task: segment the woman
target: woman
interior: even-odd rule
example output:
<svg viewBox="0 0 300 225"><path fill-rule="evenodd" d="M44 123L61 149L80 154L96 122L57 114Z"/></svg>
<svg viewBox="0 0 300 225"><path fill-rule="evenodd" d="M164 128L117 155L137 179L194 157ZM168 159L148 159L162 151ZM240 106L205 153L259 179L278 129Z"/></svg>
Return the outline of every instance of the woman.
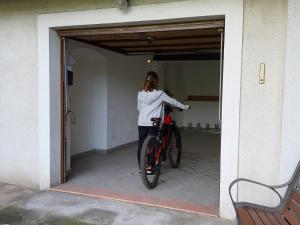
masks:
<svg viewBox="0 0 300 225"><path fill-rule="evenodd" d="M164 102L187 111L190 108L189 105L184 105L176 100L170 97L163 91L159 90L158 85L159 79L157 73L153 71L148 72L144 82L142 90L138 94L138 109L139 113L138 122L139 142L137 154L139 166L140 166L140 157L141 151L144 141L148 135L156 135L156 130L153 126L151 118L157 118L161 116L162 106Z"/></svg>

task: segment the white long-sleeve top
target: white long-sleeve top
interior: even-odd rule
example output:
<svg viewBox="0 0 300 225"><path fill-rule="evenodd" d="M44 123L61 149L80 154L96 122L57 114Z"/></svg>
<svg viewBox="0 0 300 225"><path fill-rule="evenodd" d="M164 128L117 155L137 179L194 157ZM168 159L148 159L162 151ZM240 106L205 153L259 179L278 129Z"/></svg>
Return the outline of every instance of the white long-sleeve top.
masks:
<svg viewBox="0 0 300 225"><path fill-rule="evenodd" d="M160 117L162 110L162 106L164 102L172 105L179 108L186 110L190 107L187 105L185 105L170 97L164 92L160 90L146 91L142 91L138 92L138 108L137 106L139 113L138 122L138 126L153 126L151 119L152 118L156 118Z"/></svg>

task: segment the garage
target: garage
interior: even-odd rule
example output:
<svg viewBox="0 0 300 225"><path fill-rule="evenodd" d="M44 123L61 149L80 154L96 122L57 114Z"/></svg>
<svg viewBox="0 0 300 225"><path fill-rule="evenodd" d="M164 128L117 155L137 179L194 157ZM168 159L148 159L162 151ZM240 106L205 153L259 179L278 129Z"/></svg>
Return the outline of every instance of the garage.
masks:
<svg viewBox="0 0 300 225"><path fill-rule="evenodd" d="M219 202L221 133L222 81L224 20L220 18L215 20L164 23L103 27L73 28L57 30L61 40L61 78L64 84L61 89L63 119L61 123L62 130L61 147L61 185L51 188L55 190L136 203L216 216L218 212ZM148 71L154 71L158 73L160 89L170 93L174 98L191 106L191 111L173 111L172 116L180 130L182 142L182 151L180 167L176 169L171 168L168 162L162 163L158 185L150 190L144 186L139 172L136 154L138 133L137 132L137 95Z"/></svg>

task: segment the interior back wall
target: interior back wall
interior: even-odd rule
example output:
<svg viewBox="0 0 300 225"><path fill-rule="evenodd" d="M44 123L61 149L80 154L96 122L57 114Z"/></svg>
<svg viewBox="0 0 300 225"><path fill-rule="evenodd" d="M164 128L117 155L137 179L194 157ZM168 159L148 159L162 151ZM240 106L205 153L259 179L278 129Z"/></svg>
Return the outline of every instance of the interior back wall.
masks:
<svg viewBox="0 0 300 225"><path fill-rule="evenodd" d="M147 56L126 56L108 51L107 58L108 56L108 119L107 117L108 125L108 148L112 148L138 140L137 121L138 116L137 105L137 94L142 84L147 72L155 67L155 65L147 63Z"/></svg>
<svg viewBox="0 0 300 225"><path fill-rule="evenodd" d="M185 101L189 95L208 96L219 96L219 60L211 60L209 61L174 61L160 62L164 68L165 83L164 88L169 90L178 100L183 101L187 104L191 105L192 109L193 110L176 113L176 120L179 126L183 127L187 127L189 123L192 123L193 127L197 127L197 123L201 123L201 127L208 123L212 126L219 122L218 117L219 102L188 101Z"/></svg>

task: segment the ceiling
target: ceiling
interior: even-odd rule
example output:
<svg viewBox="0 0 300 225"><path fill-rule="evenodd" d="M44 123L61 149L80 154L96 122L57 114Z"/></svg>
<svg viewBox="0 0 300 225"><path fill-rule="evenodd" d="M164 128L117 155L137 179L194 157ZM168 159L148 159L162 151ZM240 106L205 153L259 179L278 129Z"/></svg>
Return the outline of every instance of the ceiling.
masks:
<svg viewBox="0 0 300 225"><path fill-rule="evenodd" d="M224 21L220 20L214 21L206 21L187 23L177 23L167 24L151 25L103 28L69 29L58 31L61 37L66 37L85 42L107 49L127 55L138 55L183 54L219 54L221 43L221 32L224 27Z"/></svg>

